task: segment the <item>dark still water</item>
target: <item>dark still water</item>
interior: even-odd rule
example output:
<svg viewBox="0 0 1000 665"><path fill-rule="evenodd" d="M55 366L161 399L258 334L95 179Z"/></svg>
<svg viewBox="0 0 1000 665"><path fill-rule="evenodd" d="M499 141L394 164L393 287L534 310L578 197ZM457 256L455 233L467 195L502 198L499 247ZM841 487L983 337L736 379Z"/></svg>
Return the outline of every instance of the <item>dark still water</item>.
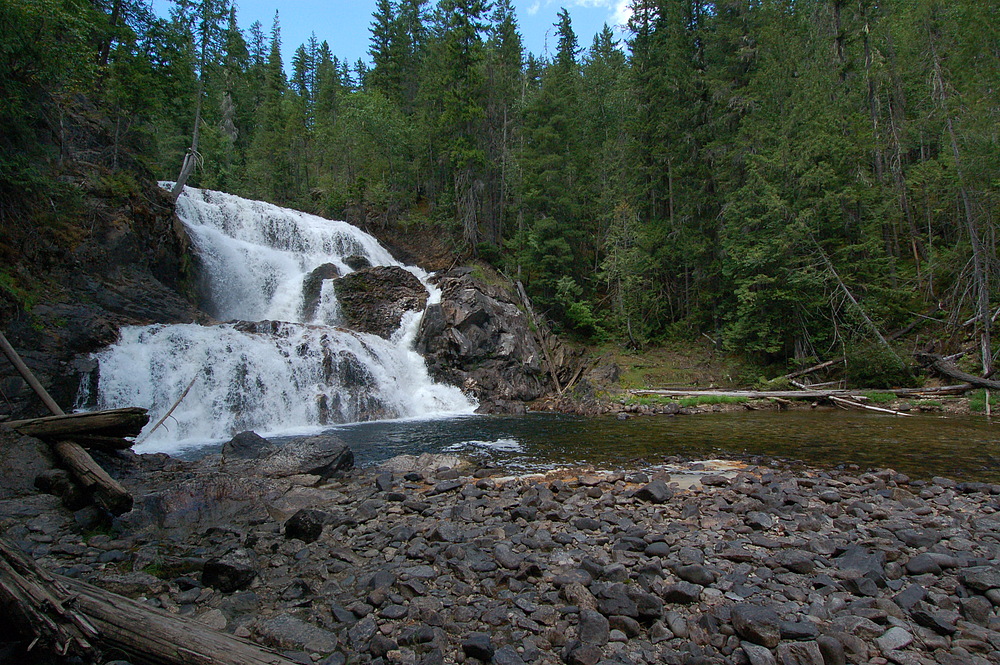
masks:
<svg viewBox="0 0 1000 665"><path fill-rule="evenodd" d="M737 412L674 417L652 416L620 421L612 417L591 418L546 414L530 414L526 416L468 416L434 420L374 422L340 426L330 429L353 448L359 466L369 466L399 454L451 453L498 465L513 472L583 464L609 469L659 465L665 456L715 457L736 454L762 455L826 466L853 463L863 467L890 467L915 477L946 476L964 480L1000 481L1000 428L983 417L916 415L908 418L829 410L782 412Z"/></svg>

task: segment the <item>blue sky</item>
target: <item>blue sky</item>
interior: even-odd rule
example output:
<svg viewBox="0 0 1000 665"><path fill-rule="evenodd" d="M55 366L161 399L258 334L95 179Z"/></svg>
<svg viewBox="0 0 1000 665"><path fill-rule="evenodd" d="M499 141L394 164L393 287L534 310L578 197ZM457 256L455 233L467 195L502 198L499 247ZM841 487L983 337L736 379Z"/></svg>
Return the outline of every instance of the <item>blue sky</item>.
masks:
<svg viewBox="0 0 1000 665"><path fill-rule="evenodd" d="M275 12L279 11L284 61L287 65L295 48L306 41L313 31L319 41L327 40L334 55L351 63L360 58L370 61L368 54L371 21L377 0L297 0L293 2L282 2L278 0L237 0L239 24L244 31L255 21L260 21L268 34ZM590 47L594 36L606 23L614 28L620 39L624 34L622 27L628 18L629 0L515 0L518 21L526 50L539 56L555 53L556 41L553 25L562 6L568 10L581 47ZM167 0L153 0L153 7L158 14L166 15L172 3Z"/></svg>

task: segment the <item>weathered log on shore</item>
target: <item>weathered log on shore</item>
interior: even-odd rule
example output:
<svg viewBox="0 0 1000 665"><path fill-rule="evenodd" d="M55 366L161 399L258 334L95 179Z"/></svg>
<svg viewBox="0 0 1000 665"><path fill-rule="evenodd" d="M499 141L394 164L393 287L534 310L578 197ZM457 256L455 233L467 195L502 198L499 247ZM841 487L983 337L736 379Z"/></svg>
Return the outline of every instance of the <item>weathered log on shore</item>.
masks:
<svg viewBox="0 0 1000 665"><path fill-rule="evenodd" d="M215 631L200 622L179 617L83 582L47 573L9 543L0 539L0 599L22 629L31 631L35 639L46 648L63 655L89 656L103 652L124 652L138 661L155 665L186 665L192 663L214 663L222 665L289 665L293 662L276 653L244 640Z"/></svg>
<svg viewBox="0 0 1000 665"><path fill-rule="evenodd" d="M982 388L994 390L1000 390L1000 382L970 374L961 370L955 365L938 354L918 353L914 355L920 363L943 376L969 384L970 388Z"/></svg>
<svg viewBox="0 0 1000 665"><path fill-rule="evenodd" d="M62 461L86 490L92 494L96 502L114 515L121 515L130 511L133 506L133 499L130 493L119 483L108 475L79 444L69 441L60 441L53 446Z"/></svg>
<svg viewBox="0 0 1000 665"><path fill-rule="evenodd" d="M687 389L680 388L676 389L665 388L658 389L630 390L631 394L638 396L691 397L730 397L752 399L829 399L833 397L843 398L857 396L862 393L857 390L842 389L824 390L792 390L770 391L741 390ZM879 389L878 392L890 393L899 397L913 397L964 393L973 387L968 384L928 388Z"/></svg>
<svg viewBox="0 0 1000 665"><path fill-rule="evenodd" d="M113 437L118 439L137 436L150 419L146 409L134 407L102 411L57 415L39 418L12 421L5 424L23 434L47 440L56 439L77 438L77 435L89 435L103 437Z"/></svg>

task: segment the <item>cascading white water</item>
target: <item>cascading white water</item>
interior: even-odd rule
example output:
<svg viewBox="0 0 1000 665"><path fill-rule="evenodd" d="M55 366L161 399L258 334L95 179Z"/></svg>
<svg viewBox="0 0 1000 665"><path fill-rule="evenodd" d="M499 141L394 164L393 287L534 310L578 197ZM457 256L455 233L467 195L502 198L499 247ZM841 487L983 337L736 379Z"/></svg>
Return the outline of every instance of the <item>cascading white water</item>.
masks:
<svg viewBox="0 0 1000 665"><path fill-rule="evenodd" d="M352 272L350 257L362 257L372 265L401 265L371 236L348 224L213 191L186 188L177 203L177 212L186 227L200 259L214 317L240 321L217 325L159 325L122 328L119 342L95 354L98 364L96 407L142 406L149 409L152 424L165 414L192 381L191 389L165 424L136 448L141 452L170 451L227 438L248 428L267 435L365 419L415 417L471 412L476 405L457 388L432 382L422 358L412 348L421 313L408 313L391 340L334 326L339 323L339 306L330 280L323 280L315 307L307 307L302 291L310 273L330 264L342 275ZM431 292L430 302L440 301L440 293L418 268L402 266L417 276Z"/></svg>

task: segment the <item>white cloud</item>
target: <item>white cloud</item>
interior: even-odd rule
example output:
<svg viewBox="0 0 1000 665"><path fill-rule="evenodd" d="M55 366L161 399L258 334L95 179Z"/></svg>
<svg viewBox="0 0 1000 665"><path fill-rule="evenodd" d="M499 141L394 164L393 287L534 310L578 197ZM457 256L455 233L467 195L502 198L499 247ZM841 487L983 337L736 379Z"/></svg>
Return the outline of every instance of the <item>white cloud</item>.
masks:
<svg viewBox="0 0 1000 665"><path fill-rule="evenodd" d="M607 22L613 26L625 26L632 14L631 0L536 0L526 9L527 15L535 15L544 7L556 5L570 9L577 7L592 9L603 8L609 10Z"/></svg>
<svg viewBox="0 0 1000 665"><path fill-rule="evenodd" d="M633 13L632 8L632 4L630 0L618 0L616 1L613 13L613 24L617 26L626 26Z"/></svg>

